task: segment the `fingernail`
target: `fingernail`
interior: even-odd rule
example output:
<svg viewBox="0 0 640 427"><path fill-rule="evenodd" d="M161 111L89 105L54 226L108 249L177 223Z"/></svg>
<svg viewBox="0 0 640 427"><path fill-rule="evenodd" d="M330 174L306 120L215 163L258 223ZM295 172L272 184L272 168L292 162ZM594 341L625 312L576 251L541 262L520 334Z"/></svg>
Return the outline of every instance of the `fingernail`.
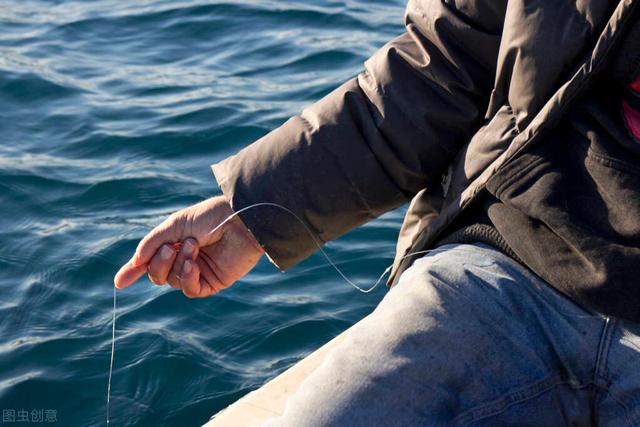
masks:
<svg viewBox="0 0 640 427"><path fill-rule="evenodd" d="M190 240L185 241L183 248L184 254L188 256L192 255L195 251L196 247L196 242L190 239Z"/></svg>
<svg viewBox="0 0 640 427"><path fill-rule="evenodd" d="M167 260L171 258L173 254L173 250L168 246L166 246L166 245L162 247L160 254L161 259L163 260Z"/></svg>
<svg viewBox="0 0 640 427"><path fill-rule="evenodd" d="M191 261L187 260L184 263L183 270L184 274L188 274L191 272L192 268Z"/></svg>

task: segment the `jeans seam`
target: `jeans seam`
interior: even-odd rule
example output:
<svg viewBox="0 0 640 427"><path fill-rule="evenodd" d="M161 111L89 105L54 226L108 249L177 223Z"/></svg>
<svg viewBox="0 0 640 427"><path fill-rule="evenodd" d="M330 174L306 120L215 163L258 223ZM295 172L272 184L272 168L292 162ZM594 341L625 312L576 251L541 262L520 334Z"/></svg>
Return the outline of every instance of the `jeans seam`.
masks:
<svg viewBox="0 0 640 427"><path fill-rule="evenodd" d="M607 377L608 370L607 363L613 332L615 328L616 320L610 317L606 317L604 326L601 333L600 341L598 347L594 369L594 375L593 382L598 385L600 380L604 381L605 386L607 387L610 381Z"/></svg>
<svg viewBox="0 0 640 427"><path fill-rule="evenodd" d="M595 384L595 387L600 390L604 393L604 395L608 396L615 402L623 408L625 412L625 417L627 422L629 426L633 426L637 424L635 423L640 420L640 416L631 417L631 409L627 406L625 402L614 395L610 390L608 386L601 385ZM604 400L604 396L601 400ZM597 403L600 404L601 402Z"/></svg>
<svg viewBox="0 0 640 427"><path fill-rule="evenodd" d="M610 317L606 317L604 326L602 331L596 360L594 370L594 376L593 381L596 386L607 394L611 399L624 408L625 412L625 417L630 426L633 426L640 417L631 417L630 412L630 408L620 399L613 394L609 388L611 382L608 376L608 358L611 346L611 343L616 324L616 319Z"/></svg>
<svg viewBox="0 0 640 427"><path fill-rule="evenodd" d="M520 404L554 389L561 385L569 385L574 389L581 389L596 385L591 382L585 383L578 383L559 373L522 388L511 391L496 399L491 402L473 408L465 411L454 419L455 425L464 427L482 419L501 414L513 405ZM520 395L517 399L513 397Z"/></svg>
<svg viewBox="0 0 640 427"><path fill-rule="evenodd" d="M608 317L602 332L601 341L598 352L598 357L596 362L594 380L599 388L605 391L608 396L625 410L625 418L630 426L636 425L640 420L640 414L632 415L631 408L626 404L624 400L614 394L610 389L611 380L608 377L608 358L615 328L617 324L617 319ZM598 379L605 383L603 384L597 384Z"/></svg>

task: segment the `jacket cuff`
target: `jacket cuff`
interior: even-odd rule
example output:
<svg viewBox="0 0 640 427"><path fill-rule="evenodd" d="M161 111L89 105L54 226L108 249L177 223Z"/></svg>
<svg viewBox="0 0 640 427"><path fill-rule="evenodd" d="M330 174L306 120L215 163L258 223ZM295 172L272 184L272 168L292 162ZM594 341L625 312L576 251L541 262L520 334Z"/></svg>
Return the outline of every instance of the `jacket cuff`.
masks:
<svg viewBox="0 0 640 427"><path fill-rule="evenodd" d="M212 171L217 182L223 194L226 198L234 212L237 212L243 208L259 202L252 202L241 192L236 192L232 182L237 179L231 169L234 155L228 158L211 166ZM269 261L277 267L280 271L284 272L289 265L282 262L284 258L279 252L269 244L269 236L260 225L258 215L250 210L237 214L244 224L249 230L253 236L263 249ZM254 209L261 209L264 207L257 207ZM272 253L276 253L275 257ZM273 216L273 213L268 214ZM226 178L231 177L231 179Z"/></svg>

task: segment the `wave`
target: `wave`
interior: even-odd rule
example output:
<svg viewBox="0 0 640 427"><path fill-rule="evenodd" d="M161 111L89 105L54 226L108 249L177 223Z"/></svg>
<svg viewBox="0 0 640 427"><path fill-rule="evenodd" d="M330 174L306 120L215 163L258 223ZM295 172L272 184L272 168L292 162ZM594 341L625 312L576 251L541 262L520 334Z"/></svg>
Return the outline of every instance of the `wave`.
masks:
<svg viewBox="0 0 640 427"><path fill-rule="evenodd" d="M140 2L5 0L0 8L0 200L0 290L0 400L3 408L56 409L61 425L85 426L103 424L111 339L112 277L131 255L141 237L175 210L219 193L209 167L260 137L361 70L363 60L402 29L402 0L369 0L265 1L145 0ZM351 289L316 255L283 275L264 259L249 276L216 297L204 300L188 300L178 291L142 280L135 286L118 292L115 366L112 395L113 425L196 425L282 371L369 312L384 293L384 287L364 296ZM387 265L402 214L391 213L329 245L330 254L351 277L366 283Z"/></svg>

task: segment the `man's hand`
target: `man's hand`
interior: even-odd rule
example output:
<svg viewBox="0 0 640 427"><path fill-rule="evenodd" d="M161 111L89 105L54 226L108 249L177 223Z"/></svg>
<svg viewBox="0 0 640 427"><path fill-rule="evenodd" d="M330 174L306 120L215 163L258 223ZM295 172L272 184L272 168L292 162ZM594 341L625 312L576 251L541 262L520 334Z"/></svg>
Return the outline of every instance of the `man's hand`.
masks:
<svg viewBox="0 0 640 427"><path fill-rule="evenodd" d="M204 201L174 213L141 240L132 259L119 270L114 279L116 288L125 288L137 281L143 274L148 273L150 279L154 284L163 285L168 283L175 288L181 288L187 297L208 297L230 286L250 271L257 263L264 251L237 215L214 233L209 233L234 212L223 196L218 196Z"/></svg>

